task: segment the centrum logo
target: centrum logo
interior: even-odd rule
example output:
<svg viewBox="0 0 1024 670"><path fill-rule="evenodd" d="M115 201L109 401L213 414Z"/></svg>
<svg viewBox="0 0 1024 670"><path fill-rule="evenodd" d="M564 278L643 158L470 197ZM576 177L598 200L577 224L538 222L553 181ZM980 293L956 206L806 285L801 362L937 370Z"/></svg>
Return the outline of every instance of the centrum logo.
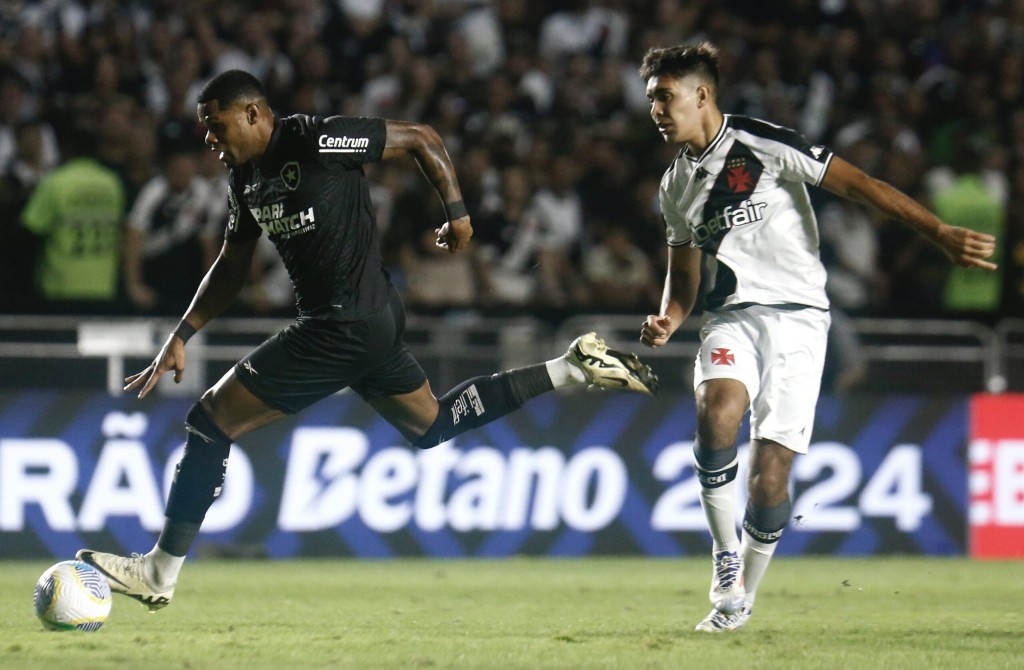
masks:
<svg viewBox="0 0 1024 670"><path fill-rule="evenodd" d="M369 146L369 139L364 137L352 137L344 136L338 137L326 135L321 135L318 139L319 153L365 153Z"/></svg>

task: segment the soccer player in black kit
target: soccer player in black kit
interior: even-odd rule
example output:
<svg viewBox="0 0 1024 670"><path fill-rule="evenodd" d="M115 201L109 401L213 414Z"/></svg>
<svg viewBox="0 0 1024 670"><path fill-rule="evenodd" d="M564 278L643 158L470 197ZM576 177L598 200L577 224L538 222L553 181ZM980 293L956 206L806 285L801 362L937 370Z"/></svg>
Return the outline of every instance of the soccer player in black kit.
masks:
<svg viewBox="0 0 1024 670"><path fill-rule="evenodd" d="M415 446L427 449L517 409L527 400L551 389L575 385L628 389L652 395L657 389L657 376L633 355L612 351L592 332L575 339L564 356L543 363L467 380L437 399L423 371L403 344L404 309L384 267L363 165L403 155L412 156L444 202L448 220L437 231L437 245L453 253L466 247L473 232L449 156L435 130L423 124L375 118L289 116L277 119L268 104L261 83L247 72L232 70L212 78L200 93L196 113L207 131L205 141L229 168L229 220L221 253L201 283L184 317L148 368L127 378L125 389L147 395L167 371L180 381L186 365L185 345L189 337L230 305L245 282L259 235L267 233L282 257L297 296L298 319L243 358L195 403L186 416L186 446L169 492L164 526L152 552L124 556L84 549L77 556L107 574L112 589L157 610L170 602L184 558L222 486L231 443L244 434L298 411L349 386Z"/></svg>

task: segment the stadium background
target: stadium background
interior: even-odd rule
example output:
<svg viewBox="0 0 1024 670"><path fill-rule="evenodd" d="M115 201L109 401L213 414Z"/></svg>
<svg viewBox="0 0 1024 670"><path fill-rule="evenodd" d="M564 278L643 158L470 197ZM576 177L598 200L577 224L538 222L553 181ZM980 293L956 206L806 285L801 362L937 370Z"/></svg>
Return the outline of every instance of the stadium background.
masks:
<svg viewBox="0 0 1024 670"><path fill-rule="evenodd" d="M234 66L264 77L278 111L379 115L428 122L443 133L478 231L474 250L460 257L434 256L421 239L441 221L441 209L412 164L370 168L389 267L423 329L422 353L456 330L455 352L426 360L438 387L525 354L555 353L566 326L637 321L655 305L664 242L655 202L658 177L675 152L653 133L636 68L646 47L708 38L723 47L723 107L794 127L932 206L945 202L949 218L960 216L954 195L966 192L995 217L1003 268L992 285L968 292L939 256L901 229L815 194L837 313L850 315L848 357L837 359L820 407L813 451L795 471L796 517L782 552L837 554L903 553L1021 555L1024 501L1021 396L983 392L1024 389L1019 362L1024 284L1024 2L859 1L818 2L440 1L307 0L248 2L14 2L0 8L0 272L0 557L68 556L85 543L135 550L152 544L168 465L181 443L180 419L189 401L169 388L150 404L109 395L108 375L143 360L163 332L135 329L182 312L194 285L153 304L123 275L125 239L102 248L115 272L110 295L86 300L50 299L35 280L35 264L47 244L19 226L20 212L36 183L60 164L77 137L95 140L90 152L119 177L130 213L140 192L182 154L210 194L174 263L202 262L222 223L222 170L199 145L191 99L207 76ZM685 450L694 429L684 344L655 361L668 391L655 401L578 393L538 400L522 412L432 455L397 449L398 436L349 395L342 395L238 445L226 497L196 551L208 555L338 555L687 554L707 551ZM270 255L230 317L232 336L263 334L253 317L285 318L290 309ZM924 335L967 328L972 345L965 365L959 340L930 351ZM228 363L214 355L207 370L196 364L187 393ZM91 350L81 324L111 325ZM432 466L450 475L431 493L422 474ZM519 461L536 468L536 491L523 484ZM208 343L229 355L238 344L212 334ZM502 345L466 334L479 327Z"/></svg>

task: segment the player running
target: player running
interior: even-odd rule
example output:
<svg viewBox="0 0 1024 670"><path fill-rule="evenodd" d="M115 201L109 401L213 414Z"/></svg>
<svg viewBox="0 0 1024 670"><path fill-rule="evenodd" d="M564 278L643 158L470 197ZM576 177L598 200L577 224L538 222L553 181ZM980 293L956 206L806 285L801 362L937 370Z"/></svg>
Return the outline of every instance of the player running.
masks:
<svg viewBox="0 0 1024 670"><path fill-rule="evenodd" d="M648 50L640 70L651 105L651 116L665 141L683 145L661 181L660 203L667 230L669 265L660 313L646 317L639 339L651 348L664 345L695 307L703 258L712 272L694 377L698 426L693 448L701 498L712 541L713 567L710 598L714 608L695 630L708 632L733 631L745 625L752 613L756 592L790 516L789 477L794 456L808 450L823 367L830 316L825 290L826 273L818 254L818 229L805 184L820 186L843 198L871 206L889 218L900 221L939 247L957 265L993 270L994 237L944 223L906 195L854 167L822 146L813 146L794 131L753 118L723 114L717 106L718 64L716 47L705 44ZM736 525L737 436L741 420L749 409L751 440L748 499L739 540Z"/></svg>
<svg viewBox="0 0 1024 670"><path fill-rule="evenodd" d="M170 603L183 561L224 481L230 444L246 433L297 412L349 386L416 447L429 448L506 415L531 398L555 388L583 385L656 393L657 376L633 355L612 351L592 332L575 339L564 356L546 362L467 380L437 399L422 369L403 343L405 311L382 262L364 165L406 154L414 158L443 201L449 219L437 231L436 245L453 253L467 247L473 231L449 157L437 133L427 125L375 118L289 116L277 119L269 106L261 83L249 73L236 70L219 74L206 84L198 98L198 118L207 130L205 140L229 168L229 220L221 253L200 285L184 317L148 368L127 378L125 388L146 396L165 373L172 371L179 382L186 366L185 344L191 336L230 305L246 280L258 238L265 232L274 243L290 275L297 297L298 319L242 359L194 404L186 416L187 443L169 492L165 524L153 550L144 555L121 556L84 549L77 556L108 575L113 591L135 598L154 611Z"/></svg>

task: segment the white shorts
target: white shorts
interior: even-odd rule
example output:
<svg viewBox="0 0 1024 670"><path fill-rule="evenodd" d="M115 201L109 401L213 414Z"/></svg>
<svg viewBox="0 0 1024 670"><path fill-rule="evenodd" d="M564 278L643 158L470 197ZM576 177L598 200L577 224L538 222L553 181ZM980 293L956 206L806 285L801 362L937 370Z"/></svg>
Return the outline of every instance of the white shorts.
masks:
<svg viewBox="0 0 1024 670"><path fill-rule="evenodd" d="M772 440L797 453L806 453L810 442L825 357L830 317L828 312L812 308L790 309L754 305L747 308L706 314L701 330L701 346L695 362L694 389L707 379L728 378L741 381L746 387L750 401L751 438Z"/></svg>

